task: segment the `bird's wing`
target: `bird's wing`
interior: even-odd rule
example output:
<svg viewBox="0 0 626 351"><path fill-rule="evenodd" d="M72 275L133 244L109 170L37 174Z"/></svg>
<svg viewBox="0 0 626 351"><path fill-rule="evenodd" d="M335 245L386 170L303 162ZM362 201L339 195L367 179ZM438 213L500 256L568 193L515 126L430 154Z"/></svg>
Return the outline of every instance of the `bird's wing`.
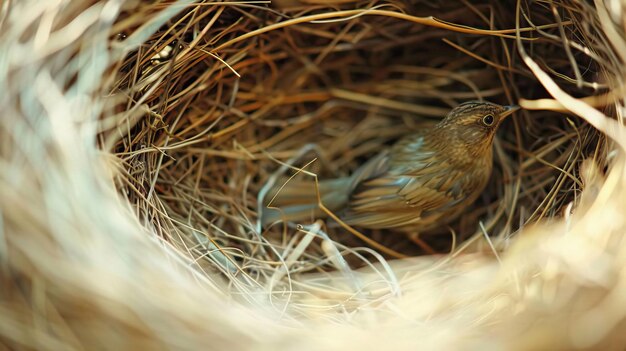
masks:
<svg viewBox="0 0 626 351"><path fill-rule="evenodd" d="M464 189L474 189L480 186L472 186L472 177L466 172L459 171L450 165L448 161L423 150L413 150L412 155L407 156L409 159L398 162L397 158L388 162L386 171L359 183L354 190L350 199L348 208L341 217L347 223L370 228L399 227L419 222L423 215L430 212L443 212L452 208L467 198Z"/></svg>

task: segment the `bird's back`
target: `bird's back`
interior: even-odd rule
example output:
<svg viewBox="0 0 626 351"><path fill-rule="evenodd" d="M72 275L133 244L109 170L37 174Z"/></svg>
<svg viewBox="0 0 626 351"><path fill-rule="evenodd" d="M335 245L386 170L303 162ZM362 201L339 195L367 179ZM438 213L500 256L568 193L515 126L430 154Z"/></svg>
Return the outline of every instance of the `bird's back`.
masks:
<svg viewBox="0 0 626 351"><path fill-rule="evenodd" d="M446 157L452 153L458 153L461 146L452 144L440 145L428 139L432 135L416 134L400 140L393 148L382 167L378 167L378 172L360 182L355 188L344 211L340 217L348 224L369 228L394 228L408 226L424 230L448 222L453 219L470 203L476 199L487 183L491 170L491 153L483 160L474 159L467 162L461 158L461 163L456 156Z"/></svg>

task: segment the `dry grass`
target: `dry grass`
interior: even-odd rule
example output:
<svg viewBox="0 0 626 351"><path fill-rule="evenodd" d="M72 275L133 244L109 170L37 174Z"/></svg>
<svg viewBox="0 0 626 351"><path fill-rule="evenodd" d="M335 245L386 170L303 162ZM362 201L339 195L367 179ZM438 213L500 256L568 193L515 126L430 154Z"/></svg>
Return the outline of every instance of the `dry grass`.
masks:
<svg viewBox="0 0 626 351"><path fill-rule="evenodd" d="M152 114L136 123L122 121L101 140L124 161L130 202L138 205L140 216L156 224L177 247L195 257L209 257L240 266L239 272L269 276L305 234L277 226L264 233L256 221L258 209L264 210L270 200L256 196L265 185L285 183L284 170L275 171L283 162L315 172L321 178L347 173L393 140L445 114L449 108L464 100L485 98L505 103L547 96L518 54L519 48L547 55L540 64L576 96L596 96L608 91L606 84L595 82L606 52L574 40L585 35L573 22L599 25L586 17L585 6L563 7L556 17L548 2L532 10L523 8L517 47L515 13L510 13L496 3L457 4L410 11L410 6L402 3L385 4L371 3L359 5L363 10L329 11L309 6L292 8L280 15L268 7L194 7L178 17L147 40L146 49L131 53L122 64L114 89L145 103ZM457 252L459 244L471 236L481 238L485 232L504 240L524 224L556 215L581 192L576 168L582 158L593 157L603 165L606 152L602 138L583 121L555 112L524 112L504 129L497 147L498 169L482 201L449 229L443 228L441 234L423 237L422 247L416 247L402 235L387 231L364 233L369 246L392 257L439 252ZM312 240L306 251L305 270L336 269L318 240ZM345 256L359 256L352 248L363 246L348 230L325 230ZM168 60L153 60L153 56L167 46L172 50ZM437 19L417 16L436 13Z"/></svg>
<svg viewBox="0 0 626 351"><path fill-rule="evenodd" d="M181 1L163 3L82 1L64 7L53 1L4 2L0 18L0 82L4 89L0 127L0 259L3 290L0 294L0 345L9 348L59 349L164 347L168 348L303 349L376 349L380 347L442 349L526 349L617 348L623 342L624 296L625 176L623 153L626 138L621 122L626 45L621 7L575 1L358 2L256 2L196 3ZM349 173L398 137L442 117L453 106L470 98L521 104L525 109L501 128L496 146L496 170L482 199L449 227L421 236L421 246L392 231L353 232L318 221L302 227L261 227L256 218L268 203L261 190L282 182L298 168L325 178ZM426 253L430 256L392 260Z"/></svg>

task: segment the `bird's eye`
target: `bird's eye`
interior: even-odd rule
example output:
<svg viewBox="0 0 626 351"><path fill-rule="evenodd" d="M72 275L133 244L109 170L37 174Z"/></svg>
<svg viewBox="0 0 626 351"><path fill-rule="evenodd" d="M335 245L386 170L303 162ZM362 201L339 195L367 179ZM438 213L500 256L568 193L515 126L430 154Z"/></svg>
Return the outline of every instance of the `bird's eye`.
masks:
<svg viewBox="0 0 626 351"><path fill-rule="evenodd" d="M487 126L492 126L495 120L494 116L492 114L488 114L484 116L482 120L483 124Z"/></svg>

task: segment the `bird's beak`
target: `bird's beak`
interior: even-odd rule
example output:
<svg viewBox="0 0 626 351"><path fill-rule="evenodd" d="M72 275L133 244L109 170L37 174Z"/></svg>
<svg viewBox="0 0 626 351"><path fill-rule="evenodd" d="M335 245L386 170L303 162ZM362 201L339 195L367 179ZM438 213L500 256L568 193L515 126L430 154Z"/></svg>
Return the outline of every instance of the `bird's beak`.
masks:
<svg viewBox="0 0 626 351"><path fill-rule="evenodd" d="M516 105L507 105L509 106L504 106L505 110L505 111L500 114L500 120L501 120L517 111L518 110L520 109L520 106Z"/></svg>

